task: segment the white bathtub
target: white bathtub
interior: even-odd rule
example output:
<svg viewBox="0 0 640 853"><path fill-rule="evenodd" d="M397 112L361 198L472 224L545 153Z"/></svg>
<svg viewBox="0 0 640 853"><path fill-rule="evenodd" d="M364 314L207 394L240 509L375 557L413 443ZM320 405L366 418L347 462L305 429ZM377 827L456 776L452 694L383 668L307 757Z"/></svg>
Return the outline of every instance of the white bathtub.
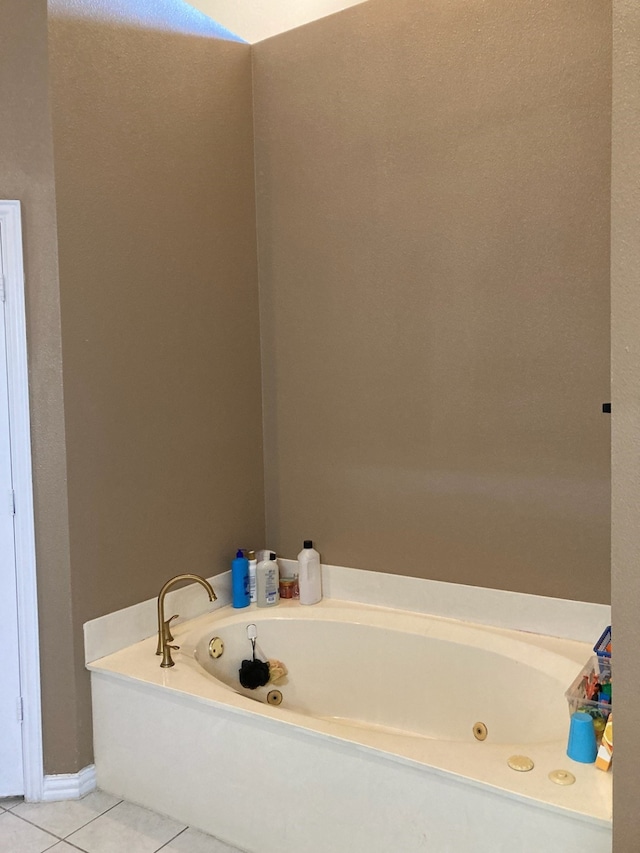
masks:
<svg viewBox="0 0 640 853"><path fill-rule="evenodd" d="M269 610L226 608L175 627L175 668L160 669L152 637L91 664L97 780L103 789L165 813L253 853L416 853L433 850L439 853L539 853L608 853L611 849L611 775L567 759L565 751L569 715L563 693L589 654L585 644L364 605L327 600L311 608L289 601ZM258 627L258 656L283 660L290 674L280 682L252 691L241 688L236 675L242 659L252 655L245 627L252 622ZM506 765L512 754L528 754L536 765L530 773L518 773ZM557 786L547 776L555 769L569 770L577 777L574 786ZM221 637L225 652L215 661L208 654L209 640ZM282 691L282 705L266 705L266 694L274 688ZM472 733L476 723L487 725L487 739L479 743Z"/></svg>

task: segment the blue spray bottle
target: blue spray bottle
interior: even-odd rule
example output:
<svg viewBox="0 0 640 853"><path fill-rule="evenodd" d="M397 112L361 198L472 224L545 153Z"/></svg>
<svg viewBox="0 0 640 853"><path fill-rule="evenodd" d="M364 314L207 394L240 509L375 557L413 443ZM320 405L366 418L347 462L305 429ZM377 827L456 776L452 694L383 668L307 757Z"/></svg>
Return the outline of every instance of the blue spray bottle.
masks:
<svg viewBox="0 0 640 853"><path fill-rule="evenodd" d="M249 561L245 556L243 550L239 549L235 557L232 562L232 606L237 609L246 607L250 604L249 583Z"/></svg>

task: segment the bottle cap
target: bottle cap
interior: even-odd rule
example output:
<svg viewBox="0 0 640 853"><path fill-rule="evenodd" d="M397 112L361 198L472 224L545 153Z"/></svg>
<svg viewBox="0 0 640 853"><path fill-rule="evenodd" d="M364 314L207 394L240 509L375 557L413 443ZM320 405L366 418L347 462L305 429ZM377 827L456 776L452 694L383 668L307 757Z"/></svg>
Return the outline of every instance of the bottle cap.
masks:
<svg viewBox="0 0 640 853"><path fill-rule="evenodd" d="M311 540L304 540L303 545L304 549L309 549L313 548L313 541Z"/></svg>
<svg viewBox="0 0 640 853"><path fill-rule="evenodd" d="M276 554L272 552L271 551L269 558L272 561L276 559Z"/></svg>
<svg viewBox="0 0 640 853"><path fill-rule="evenodd" d="M242 549L238 549L236 556L236 558L240 558L244 557L244 550Z"/></svg>
<svg viewBox="0 0 640 853"><path fill-rule="evenodd" d="M247 556L250 561L253 560L255 560L255 552L254 550L250 550L247 552Z"/></svg>

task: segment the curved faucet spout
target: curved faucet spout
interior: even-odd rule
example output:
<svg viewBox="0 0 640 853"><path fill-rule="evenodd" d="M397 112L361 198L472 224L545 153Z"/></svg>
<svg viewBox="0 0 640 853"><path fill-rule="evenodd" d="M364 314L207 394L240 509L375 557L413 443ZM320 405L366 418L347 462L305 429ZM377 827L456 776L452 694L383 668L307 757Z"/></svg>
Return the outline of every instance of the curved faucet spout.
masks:
<svg viewBox="0 0 640 853"><path fill-rule="evenodd" d="M169 620L165 620L164 609L165 596L172 586L182 581L195 581L205 588L211 601L215 601L217 597L211 584L204 578L196 574L186 573L175 576L165 583L160 591L157 604L158 622L158 640L156 654L162 656L161 667L166 668L174 666L174 662L171 657L171 649L180 648L169 644L173 639L170 630L170 622L178 616L172 616Z"/></svg>

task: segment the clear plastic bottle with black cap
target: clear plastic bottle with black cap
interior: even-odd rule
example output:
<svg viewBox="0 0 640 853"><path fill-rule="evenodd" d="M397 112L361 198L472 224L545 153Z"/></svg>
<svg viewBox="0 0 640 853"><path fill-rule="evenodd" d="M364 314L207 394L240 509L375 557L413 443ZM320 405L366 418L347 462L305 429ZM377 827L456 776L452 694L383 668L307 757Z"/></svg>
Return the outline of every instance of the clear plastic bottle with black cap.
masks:
<svg viewBox="0 0 640 853"><path fill-rule="evenodd" d="M270 551L268 559L262 560L257 564L256 571L256 579L257 607L265 607L277 605L279 601L279 568L276 559L276 554Z"/></svg>
<svg viewBox="0 0 640 853"><path fill-rule="evenodd" d="M310 605L318 603L322 598L322 581L320 555L314 548L312 540L304 540L302 551L298 555L298 578L300 603L304 605Z"/></svg>

